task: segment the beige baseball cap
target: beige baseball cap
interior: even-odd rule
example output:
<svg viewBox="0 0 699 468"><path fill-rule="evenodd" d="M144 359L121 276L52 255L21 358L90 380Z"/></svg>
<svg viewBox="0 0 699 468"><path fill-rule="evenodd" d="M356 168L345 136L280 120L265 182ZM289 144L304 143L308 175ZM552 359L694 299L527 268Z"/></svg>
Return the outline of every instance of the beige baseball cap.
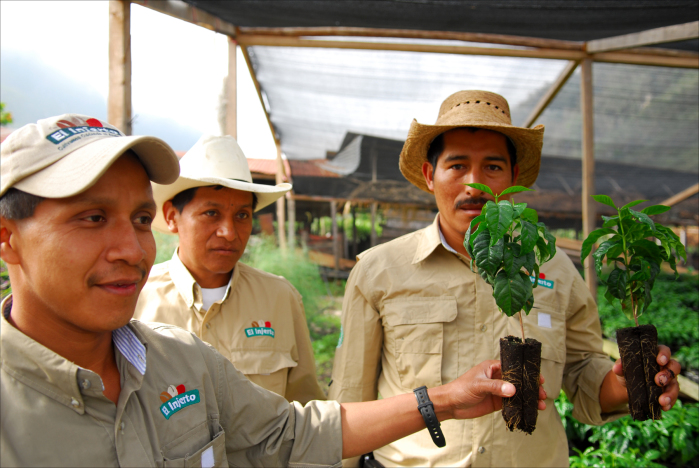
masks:
<svg viewBox="0 0 699 468"><path fill-rule="evenodd" d="M0 147L0 197L12 187L37 196L48 198L65 198L81 193L93 185L125 151L130 150L136 154L151 180L160 184L169 184L175 181L179 174L179 163L176 155L170 146L159 138L148 136L127 136L110 124L88 116L76 114L65 114L40 120L35 124L28 124L10 134Z"/></svg>

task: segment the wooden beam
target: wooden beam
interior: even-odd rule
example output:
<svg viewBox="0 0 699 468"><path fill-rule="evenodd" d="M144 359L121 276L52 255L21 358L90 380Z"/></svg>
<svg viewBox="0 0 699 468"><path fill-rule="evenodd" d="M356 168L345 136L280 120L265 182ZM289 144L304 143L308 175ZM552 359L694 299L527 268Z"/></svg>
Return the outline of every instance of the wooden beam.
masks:
<svg viewBox="0 0 699 468"><path fill-rule="evenodd" d="M640 54L642 53L621 51L622 52L612 52L598 53L591 56L596 62L619 63L635 65L658 66L666 67L695 69L699 68L699 55L688 56L680 55L676 56L671 54L663 55Z"/></svg>
<svg viewBox="0 0 699 468"><path fill-rule="evenodd" d="M699 37L699 21L689 22L689 23L667 26L630 34L601 39L594 40L586 42L586 50L591 53L605 52L635 47L695 39Z"/></svg>
<svg viewBox="0 0 699 468"><path fill-rule="evenodd" d="M582 51L554 49L526 49L494 48L454 45L428 44L400 43L356 41L340 41L320 39L314 40L283 36L247 35L239 32L237 39L241 45L248 46L290 47L347 49L366 50L382 50L455 54L535 58L571 60L580 60L588 55Z"/></svg>
<svg viewBox="0 0 699 468"><path fill-rule="evenodd" d="M698 183L686 189L679 193L672 196L660 203L660 205L673 206L681 202L699 192L699 183Z"/></svg>
<svg viewBox="0 0 699 468"><path fill-rule="evenodd" d="M130 0L110 0L109 5L109 80L107 120L127 135L131 135L132 131L131 121L132 117L131 78L130 19Z"/></svg>
<svg viewBox="0 0 699 468"><path fill-rule="evenodd" d="M340 256L339 235L339 231L337 219L337 205L335 201L330 202L330 207L332 227L332 239L334 262L334 268L337 272L339 270Z"/></svg>
<svg viewBox="0 0 699 468"><path fill-rule="evenodd" d="M277 230L280 248L284 253L287 247L285 227L285 197L281 197L276 200L277 220ZM284 182L284 169L281 154L281 148L280 144L277 144L277 162L276 183L278 184Z"/></svg>
<svg viewBox="0 0 699 468"><path fill-rule="evenodd" d="M237 43L233 38L228 38L228 75L226 79L226 103L225 128L226 134L231 136L237 139Z"/></svg>
<svg viewBox="0 0 699 468"><path fill-rule="evenodd" d="M570 61L565 67L551 86L546 93L537 104L525 121L522 127L530 128L548 106L565 84L572 75L577 67L579 62L577 61Z"/></svg>
<svg viewBox="0 0 699 468"><path fill-rule="evenodd" d="M582 124L582 214L583 234L585 238L595 229L596 209L591 197L595 192L594 167L594 137L593 114L593 92L592 59L586 59L581 62L581 102ZM584 263L585 281L595 301L597 300L597 282L592 255L587 256Z"/></svg>
<svg viewBox="0 0 699 468"><path fill-rule="evenodd" d="M519 46L568 50L583 50L584 42L495 34L445 31L434 31L395 29L366 28L358 27L283 27L279 28L255 27L239 27L239 33L247 35L280 36L287 37L320 36L373 37L409 38L416 39L445 40L454 40L480 43L501 44Z"/></svg>
<svg viewBox="0 0 699 468"><path fill-rule="evenodd" d="M288 244L293 251L296 247L295 233L296 223L296 207L294 198L291 196L291 192L287 192L285 195L287 207L287 211L288 221L287 225L288 235Z"/></svg>
<svg viewBox="0 0 699 468"><path fill-rule="evenodd" d="M167 15L228 36L235 37L236 33L235 26L207 12L186 3L180 0L133 0L133 2L142 6Z"/></svg>
<svg viewBox="0 0 699 468"><path fill-rule="evenodd" d="M321 202L331 202L329 201L345 202L349 201L354 204L370 206L373 203L380 203L384 206L397 207L424 209L431 209L436 208L436 204L400 203L388 203L384 201L380 201L373 199L359 199L337 198L322 196L320 196L297 194L290 195L296 200L302 201Z"/></svg>
<svg viewBox="0 0 699 468"><path fill-rule="evenodd" d="M276 131L270 117L269 113L262 96L262 90L260 85L258 81L246 46L243 45L238 42L246 62L247 67L258 95L258 97L265 115L273 138L276 144L279 146L280 142Z"/></svg>

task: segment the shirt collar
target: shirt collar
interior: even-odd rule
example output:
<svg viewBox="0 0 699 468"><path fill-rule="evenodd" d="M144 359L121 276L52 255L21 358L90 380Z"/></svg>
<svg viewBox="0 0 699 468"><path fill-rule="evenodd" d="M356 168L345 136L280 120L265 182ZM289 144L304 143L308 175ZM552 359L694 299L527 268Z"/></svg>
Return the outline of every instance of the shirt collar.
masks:
<svg viewBox="0 0 699 468"><path fill-rule="evenodd" d="M5 315L5 308L11 308L12 294L4 299L0 305L0 360L4 368L13 377L82 414L84 409L81 385L87 377L93 376L95 381L100 381L99 376L92 371L82 368L32 339L10 324ZM141 376L145 374L146 366L146 343L128 324L112 332L112 340L119 353Z"/></svg>
<svg viewBox="0 0 699 468"><path fill-rule="evenodd" d="M461 258L464 256L460 254L448 244L441 230L439 223L439 214L438 212L432 224L423 231L423 235L420 240L413 259L412 264L420 263L433 253L440 245L448 251L455 254Z"/></svg>
<svg viewBox="0 0 699 468"><path fill-rule="evenodd" d="M169 263L169 271L172 279L178 291L189 307L196 305L199 310L203 304L199 286L189 271L179 258L178 251L178 247L174 253L172 258ZM223 301L227 298L237 276L235 271L239 269L234 267L234 270L225 293L224 292Z"/></svg>

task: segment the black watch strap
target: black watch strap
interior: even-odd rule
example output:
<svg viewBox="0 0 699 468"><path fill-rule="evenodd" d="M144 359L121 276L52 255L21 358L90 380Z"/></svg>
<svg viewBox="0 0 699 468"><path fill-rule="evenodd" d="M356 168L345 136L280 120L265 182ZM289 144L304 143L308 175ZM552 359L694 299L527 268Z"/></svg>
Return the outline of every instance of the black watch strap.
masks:
<svg viewBox="0 0 699 468"><path fill-rule="evenodd" d="M433 441L437 447L444 447L446 442L439 423L435 413L433 404L429 398L426 385L413 390L417 399L418 405L418 409L422 416Z"/></svg>

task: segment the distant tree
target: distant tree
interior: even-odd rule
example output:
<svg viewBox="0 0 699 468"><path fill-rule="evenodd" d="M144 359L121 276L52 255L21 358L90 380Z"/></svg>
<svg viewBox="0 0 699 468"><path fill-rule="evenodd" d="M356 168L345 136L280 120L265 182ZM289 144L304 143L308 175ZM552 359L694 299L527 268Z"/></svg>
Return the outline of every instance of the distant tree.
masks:
<svg viewBox="0 0 699 468"><path fill-rule="evenodd" d="M13 122L12 114L9 112L4 112L5 104L0 102L0 125L4 126Z"/></svg>

